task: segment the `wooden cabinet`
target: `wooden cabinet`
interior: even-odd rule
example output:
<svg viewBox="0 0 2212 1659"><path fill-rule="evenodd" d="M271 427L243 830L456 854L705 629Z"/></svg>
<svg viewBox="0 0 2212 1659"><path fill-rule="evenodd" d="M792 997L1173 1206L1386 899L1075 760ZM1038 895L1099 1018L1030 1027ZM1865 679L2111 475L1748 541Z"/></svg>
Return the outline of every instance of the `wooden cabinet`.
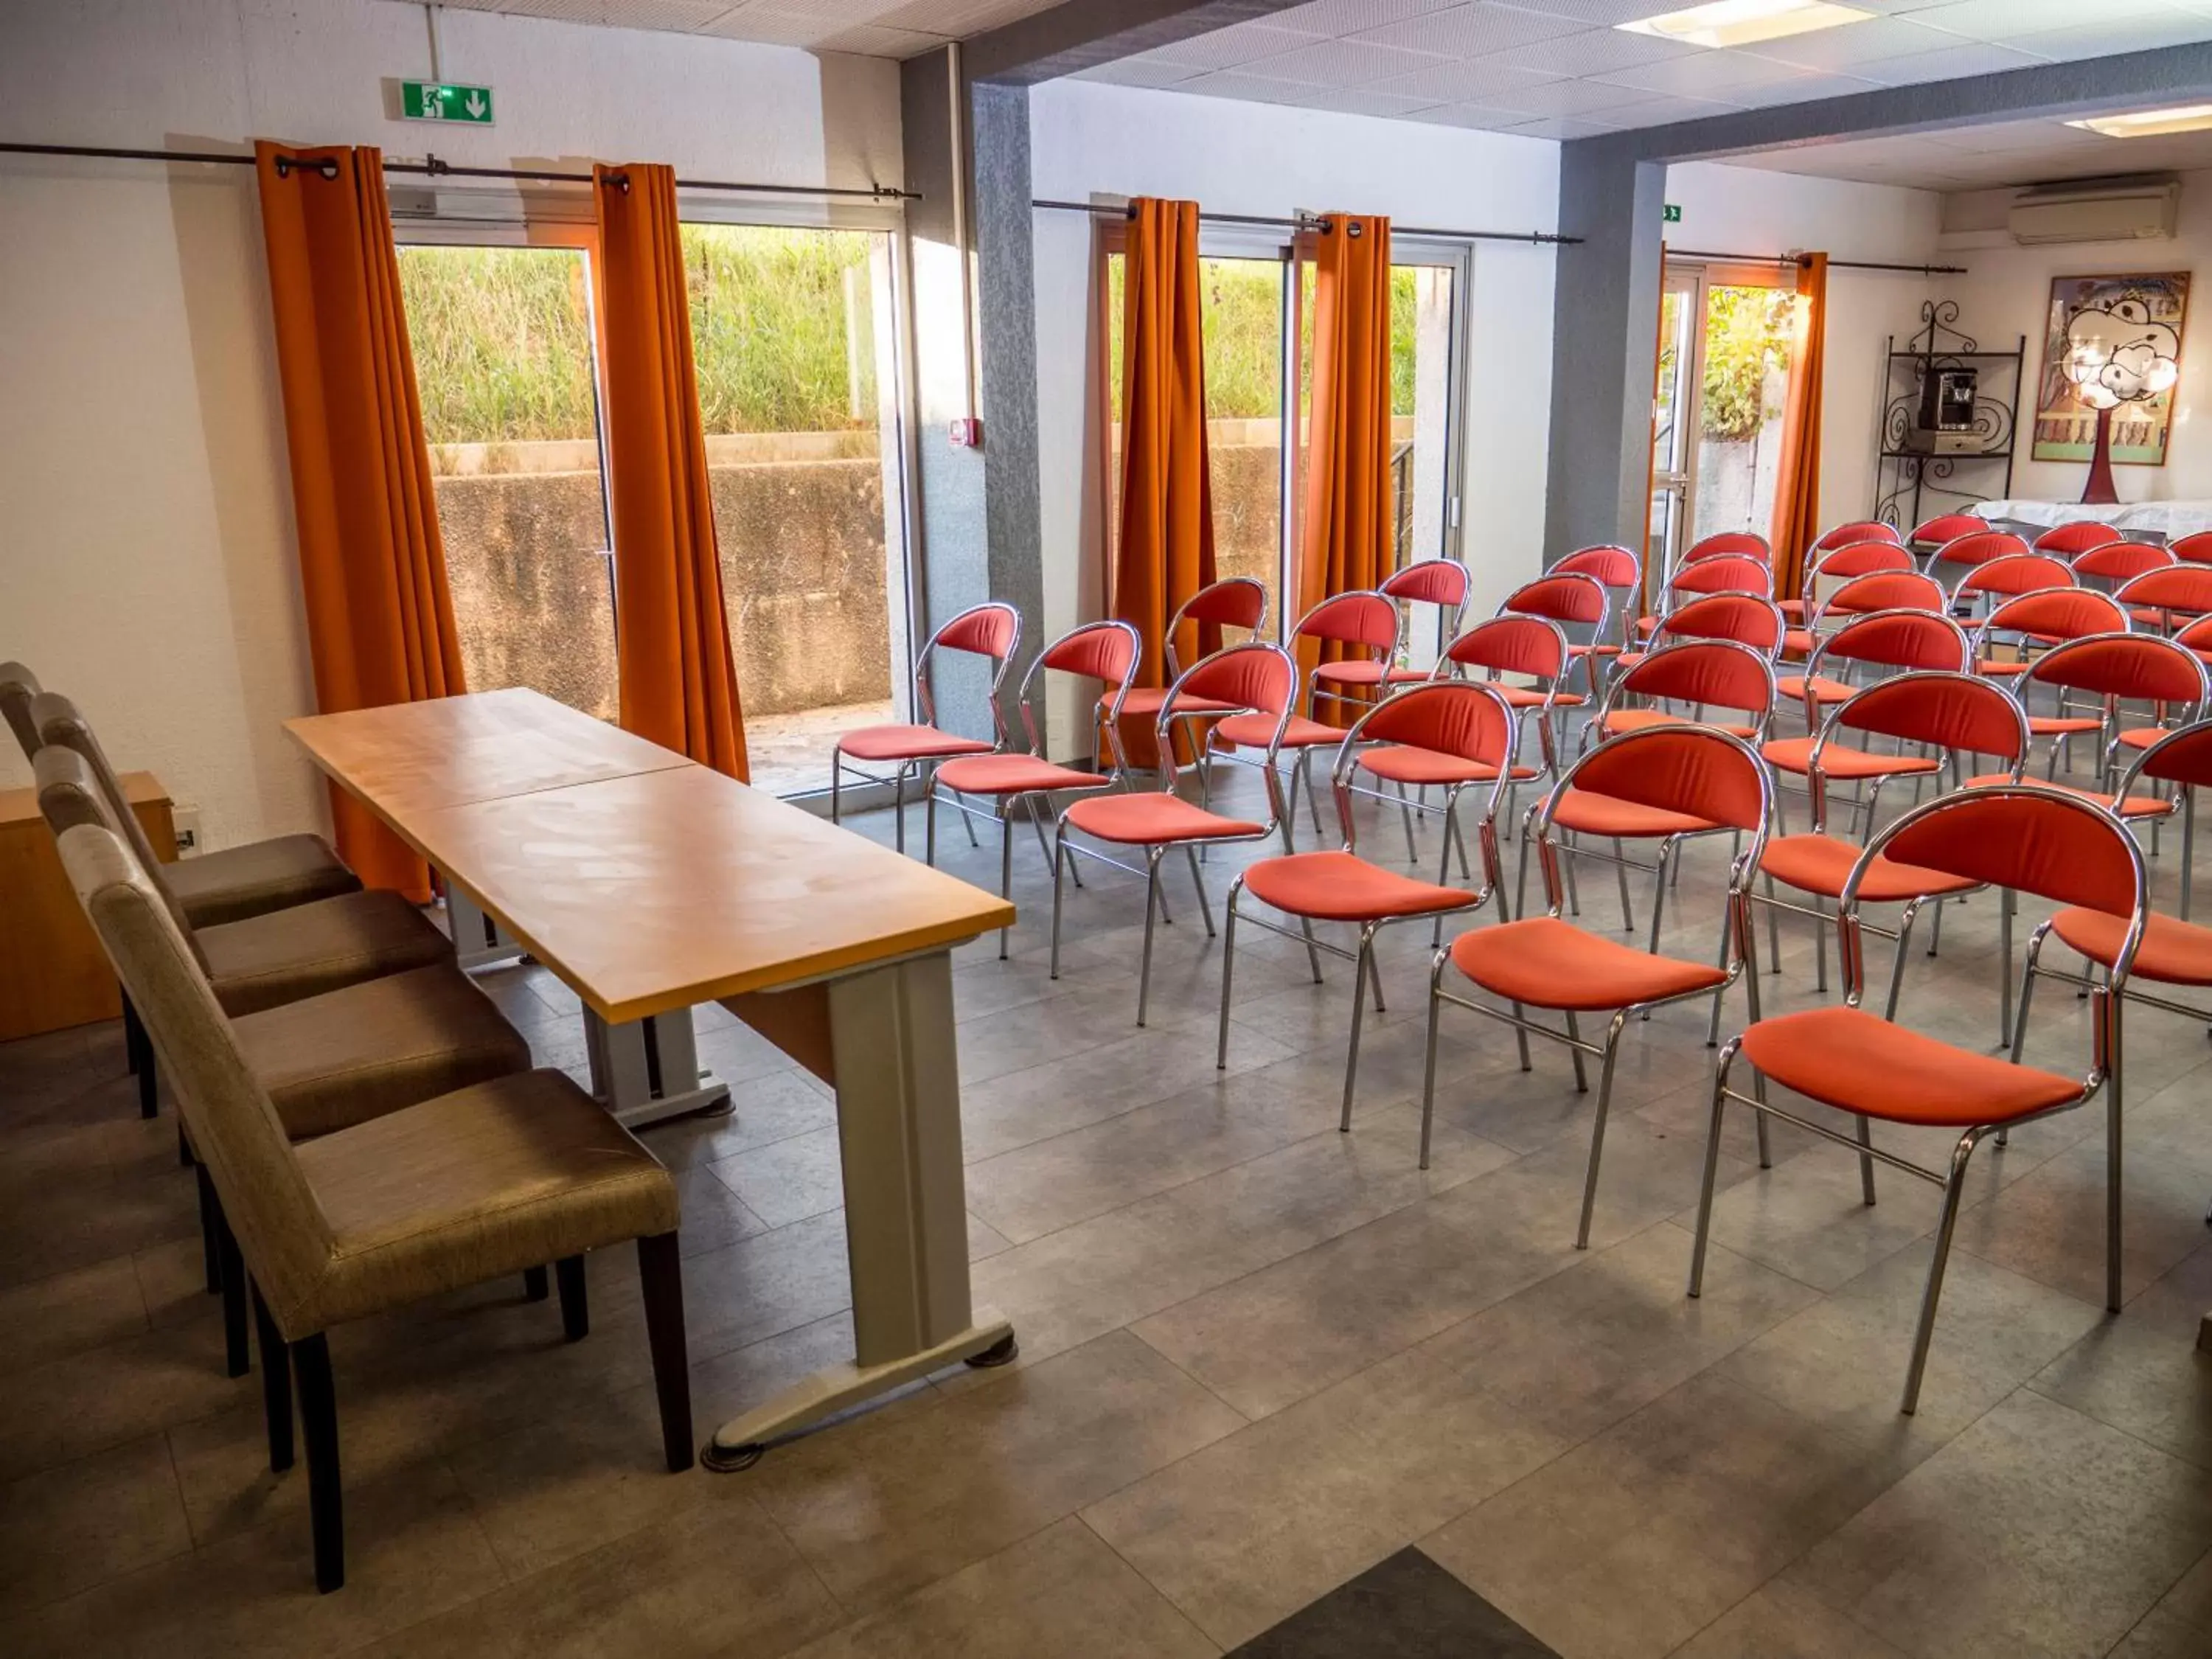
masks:
<svg viewBox="0 0 2212 1659"><path fill-rule="evenodd" d="M117 979L71 889L32 787L0 791L0 1041L120 1017ZM150 840L165 860L173 858L174 834L170 797L152 774L124 774L123 787Z"/></svg>

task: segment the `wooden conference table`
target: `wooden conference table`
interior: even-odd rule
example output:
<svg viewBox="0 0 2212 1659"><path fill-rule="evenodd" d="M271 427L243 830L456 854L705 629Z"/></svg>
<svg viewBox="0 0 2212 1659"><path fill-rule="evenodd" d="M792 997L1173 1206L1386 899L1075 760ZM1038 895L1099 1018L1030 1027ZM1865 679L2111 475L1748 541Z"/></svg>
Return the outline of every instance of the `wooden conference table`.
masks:
<svg viewBox="0 0 2212 1659"><path fill-rule="evenodd" d="M330 778L356 797L442 875L460 928L473 912L542 962L583 1001L595 1092L623 1122L643 1124L716 1104L728 1091L699 1077L690 1010L717 1000L836 1090L857 1354L723 1425L703 1454L710 1468L745 1468L767 1440L958 1359L991 1363L1012 1356L1012 1327L991 1310L971 1310L950 948L1013 921L1006 902L534 692L517 689L289 720L285 727Z"/></svg>

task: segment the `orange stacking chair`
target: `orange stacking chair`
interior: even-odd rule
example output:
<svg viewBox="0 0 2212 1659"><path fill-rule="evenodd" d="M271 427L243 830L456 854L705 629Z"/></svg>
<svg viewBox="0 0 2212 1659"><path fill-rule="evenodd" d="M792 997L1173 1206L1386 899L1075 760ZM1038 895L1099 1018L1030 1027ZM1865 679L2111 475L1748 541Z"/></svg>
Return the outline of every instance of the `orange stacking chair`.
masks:
<svg viewBox="0 0 2212 1659"><path fill-rule="evenodd" d="M1879 520L1847 522L1828 530L1813 545L1812 553L1821 554L1866 540L1884 540L1901 544L1901 538L1896 526Z"/></svg>
<svg viewBox="0 0 2212 1659"><path fill-rule="evenodd" d="M913 704L921 717L919 724L887 724L858 729L841 735L833 748L831 812L833 823L841 821L841 781L848 770L865 781L893 786L896 849L905 851L905 789L908 778L921 773L928 782L926 856L933 864L935 833L935 789L927 776L939 762L957 757L994 753L1006 747L1009 734L999 697L1003 681L1019 646L1022 620L1011 604L992 600L964 611L939 627L927 641L915 666ZM979 655L994 664L988 697L994 732L992 742L964 738L938 727L929 673L933 659L939 651ZM888 777L851 764L854 760L896 765L896 771Z"/></svg>
<svg viewBox="0 0 2212 1659"><path fill-rule="evenodd" d="M1436 606L1437 612L1436 641L1438 653L1460 630L1473 580L1467 566L1456 559L1440 557L1418 561L1397 571L1378 586L1378 592L1399 605L1425 605ZM1416 684L1430 678L1430 671L1393 663L1386 671L1384 684L1393 685Z"/></svg>
<svg viewBox="0 0 2212 1659"><path fill-rule="evenodd" d="M1720 554L1679 567L1656 597L1654 613L1639 618L1635 625L1638 635L1648 635L1656 629L1661 618L1690 598L1723 594L1745 594L1772 599L1772 570L1763 560L1742 554Z"/></svg>
<svg viewBox="0 0 2212 1659"><path fill-rule="evenodd" d="M1832 619L1889 610L1914 610L1935 613L1948 611L1948 597L1933 578L1909 568L1878 569L1863 574L1855 574L1814 605L1802 629L1792 629L1785 637L1784 651L1808 656L1820 643L1823 624Z"/></svg>
<svg viewBox="0 0 2212 1659"><path fill-rule="evenodd" d="M1197 662L1176 680L1156 719L1162 788L1147 792L1105 792L1080 798L1060 811L1053 851L1054 888L1050 976L1058 979L1065 874L1081 855L1146 878L1147 892L1137 1024L1146 1024L1155 917L1166 912L1158 868L1167 853L1179 847L1185 850L1208 938L1215 933L1196 853L1200 846L1263 840L1281 832L1288 851L1287 827L1274 761L1297 699L1299 672L1287 653L1279 647L1250 642L1226 648ZM1200 698L1245 710L1272 725L1261 764L1270 812L1264 823L1227 817L1184 799L1176 792L1178 772L1170 734L1183 697ZM1104 848L1141 848L1146 862L1139 869ZM1071 838L1072 831L1101 845L1091 847Z"/></svg>
<svg viewBox="0 0 2212 1659"><path fill-rule="evenodd" d="M1990 528L1986 521L1973 514L1959 513L1940 514L1919 524L1904 540L1909 547L1929 551L1958 537L1981 532Z"/></svg>
<svg viewBox="0 0 2212 1659"><path fill-rule="evenodd" d="M2212 569L2202 564L2172 563L2142 573L2123 583L2112 597L2128 610L2130 623L2171 635L2181 622L2212 614Z"/></svg>
<svg viewBox="0 0 2212 1659"><path fill-rule="evenodd" d="M2119 748L2148 748L2162 733L2168 715L2186 725L2204 714L2208 675L2204 664L2184 645L2156 636L2113 630L2075 637L2055 646L2035 661L2017 683L2017 694L2025 709L2034 685L2048 684L2058 690L2063 710L2057 716L2027 715L2031 736L2053 739L2047 776L2054 781L2058 748L2077 736L2096 739L2100 787L2075 791L2106 802L2124 818L2165 817L2173 809L2155 795L2109 797L2104 787ZM2128 736L2120 725L2119 705L2126 701L2152 704L2154 725ZM2097 701L2095 714L2069 714L2063 700L2068 692L2087 693ZM1984 784L2002 780L1992 777L1973 781Z"/></svg>
<svg viewBox="0 0 2212 1659"><path fill-rule="evenodd" d="M1828 782L1852 779L1899 775L1937 776L1948 766L1956 784L1972 757L1988 754L2018 765L2029 746L2027 726L2020 707L1999 685L1952 668L1907 671L1861 691L1829 715L1804 755L1789 757L1808 778L1813 808L1810 833L1777 836L1768 842L1760 870L1765 890L1754 901L1767 907L1771 960L1779 963L1778 911L1813 917L1824 926L1816 938L1816 990L1827 991L1826 926L1873 830L1875 800L1866 802L1865 830L1857 843L1828 832ZM1973 891L1977 884L1885 860L1862 877L1862 902L1905 906L1895 933L1865 924L1869 930L1898 940L1887 1009L1893 1013L1906 944L1917 913L1926 902ZM1850 732L1923 745L1923 757L1883 756L1842 740ZM2000 964L2001 996L2009 1006L2009 935ZM1786 902L1776 893L1777 883L1806 896L1808 902ZM1930 931L1940 938L1941 905ZM1918 623L1946 623L1948 619L1920 617Z"/></svg>
<svg viewBox="0 0 2212 1659"><path fill-rule="evenodd" d="M1773 702L1772 667L1759 653L1731 641L1694 641L1663 647L1619 677L1584 733L1584 743L1634 730L1695 724L1756 744L1765 735ZM1652 872L1656 878L1650 948L1656 950L1670 866L1686 839L1725 831L1729 825L1666 811L1584 787L1531 808L1547 811L1551 826L1576 837L1565 849L1572 858L1591 858L1615 865L1625 932L1634 929L1627 875L1629 868ZM1711 707L1751 715L1749 722L1706 725L1656 708L1617 708L1620 698L1633 694L1689 704L1697 711ZM1529 832L1524 829L1517 872L1514 915L1523 915ZM1626 858L1621 843L1631 841L1658 842L1656 863L1648 865ZM1611 855L1581 844L1584 836L1613 842ZM1579 915L1571 862L1566 868L1571 899Z"/></svg>
<svg viewBox="0 0 2212 1659"><path fill-rule="evenodd" d="M2199 532L2168 543L2169 548L2184 562L2212 562L2212 532Z"/></svg>
<svg viewBox="0 0 2212 1659"><path fill-rule="evenodd" d="M1263 584L1251 577L1228 577L1206 585L1184 601L1170 619L1162 641L1166 684L1158 687L1132 686L1121 702L1125 718L1150 720L1156 717L1167 696L1167 688L1182 672L1177 643L1188 625L1196 628L1200 654L1206 654L1206 641L1210 636L1218 641L1220 629L1232 628L1244 632L1251 641L1257 641L1266 623L1268 598ZM1185 700L1180 717L1188 724L1209 723L1212 719L1239 712L1231 706L1204 707L1200 700ZM1102 719L1109 694L1101 696Z"/></svg>
<svg viewBox="0 0 2212 1659"><path fill-rule="evenodd" d="M1654 645L1694 639L1728 639L1748 647L1772 661L1780 655L1788 631L1778 606L1771 600L1752 593L1717 593L1684 601L1658 620L1650 633ZM1644 653L1630 651L1617 659L1617 672L1625 672L1643 659Z"/></svg>
<svg viewBox="0 0 2212 1659"><path fill-rule="evenodd" d="M1234 955L1241 893L1297 921L1297 932L1256 915L1245 915L1250 924L1304 943L1316 983L1322 981L1318 950L1354 963L1350 1036L1340 1127L1348 1133L1356 1085L1363 1012L1370 985L1377 1013L1385 1012L1373 946L1378 930L1394 921L1440 918L1480 906L1500 885L1495 819L1514 757L1516 716L1493 688L1448 680L1406 690L1369 711L1345 736L1332 774L1343 843L1341 849L1288 854L1253 862L1232 883L1226 903L1217 1066L1226 1068ZM1350 782L1362 744L1387 744L1449 757L1486 775L1489 784L1479 831L1484 866L1480 887L1472 891L1395 873L1358 856ZM1315 937L1316 921L1352 925L1359 933L1356 951ZM1448 784L1444 811L1449 829L1462 784Z"/></svg>
<svg viewBox="0 0 2212 1659"><path fill-rule="evenodd" d="M1759 1018L1758 987L1746 896L1771 820L1771 790L1765 766L1741 740L1707 728L1670 726L1645 729L1611 740L1583 757L1554 787L1533 830L1541 851L1548 905L1546 914L1463 933L1434 958L1429 1004L1420 1163L1426 1167L1435 1092L1435 1060L1442 1006L1447 1002L1513 1026L1524 1071L1530 1066L1528 1036L1531 1031L1567 1046L1572 1056L1578 1089L1587 1086L1584 1056L1598 1058L1601 1070L1576 1248L1587 1248L1620 1038L1629 1018L1642 1012L1697 997L1718 996L1742 978L1754 1024ZM1751 844L1734 865L1724 902L1719 963L1650 954L1589 932L1563 919L1562 872L1556 833L1560 809L1577 799L1612 800L1640 811L1749 836ZM1613 1012L1603 1042L1592 1044L1580 1032L1580 1013ZM1444 988L1449 971L1490 998L1484 1002ZM1564 1029L1532 1022L1530 1008L1562 1015Z"/></svg>
<svg viewBox="0 0 2212 1659"><path fill-rule="evenodd" d="M1858 579L1832 596L1847 620L1834 634L1814 633L1815 645L1801 673L1777 680L1778 699L1804 703L1808 735L1817 728L1823 706L1849 700L1856 688L1820 672L1835 662L1860 663L1896 669L1932 669L1961 672L1967 668L1967 642L1963 630L1942 610L1941 588L1929 578L1909 573L1884 573ZM1825 610L1815 621L1826 621Z"/></svg>
<svg viewBox="0 0 2212 1659"><path fill-rule="evenodd" d="M1011 899L1012 811L1018 801L1041 799L1048 807L1053 794L1109 789L1122 780L1127 769L1119 727L1141 647L1135 628L1121 621L1103 621L1080 626L1044 648L1026 672L1016 699L1029 743L1028 750L956 757L939 766L935 781L954 794L959 811L973 813L957 797L971 795L992 800L1001 846L1001 896ZM1049 671L1099 680L1109 687L1104 726L1114 762L1110 775L1101 775L1049 761L1031 696L1042 675ZM1041 816L1032 811L1031 822L1048 862L1051 859ZM1000 929L1000 959L1006 958L1008 929Z"/></svg>
<svg viewBox="0 0 2212 1659"><path fill-rule="evenodd" d="M2112 526L2099 522L2081 521L2057 526L2035 538L2034 550L2070 559L2085 551L2124 539L2122 532Z"/></svg>
<svg viewBox="0 0 2212 1659"><path fill-rule="evenodd" d="M1620 647L1606 640L1610 600L1609 589L1593 574L1556 570L1515 589L1500 605L1497 614L1537 617L1568 628L1588 629L1588 639L1570 641L1570 656L1584 666L1586 689L1596 696L1595 658L1620 654Z"/></svg>
<svg viewBox="0 0 2212 1659"><path fill-rule="evenodd" d="M1396 605L1377 591L1358 589L1323 599L1297 622L1287 643L1294 652L1300 640L1340 646L1346 653L1340 659L1320 661L1310 676L1306 701L1309 714L1317 718L1324 699L1365 708L1377 701L1401 641L1401 618ZM1331 741L1340 736L1340 728L1331 728Z"/></svg>
<svg viewBox="0 0 2212 1659"><path fill-rule="evenodd" d="M1722 532L1704 537L1691 545L1676 562L1679 568L1719 556L1747 556L1771 565L1771 551L1766 538L1750 532Z"/></svg>
<svg viewBox="0 0 2212 1659"><path fill-rule="evenodd" d="M1974 632L1974 672L1996 679L2024 676L2031 664L2030 649L2098 634L2127 630L2127 611L2110 595L2079 587L2062 586L2026 591L1996 604ZM2009 636L2017 654L2013 659L2002 659L1994 654L1999 635Z"/></svg>
<svg viewBox="0 0 2212 1659"><path fill-rule="evenodd" d="M1808 563L1799 596L1779 602L1785 615L1800 623L1816 607L1820 582L1833 582L1881 572L1916 572L1919 567L1909 551L1892 540L1873 539L1844 544Z"/></svg>
<svg viewBox="0 0 2212 1659"><path fill-rule="evenodd" d="M1617 544L1600 544L1577 550L1549 567L1548 574L1581 574L1595 578L1607 590L1608 596L1639 592L1642 583L1642 565L1632 551ZM1615 653L1626 646L1628 620L1632 613L1632 601L1621 600L1617 613L1622 619L1622 639L1609 645L1604 654Z"/></svg>
<svg viewBox="0 0 2212 1659"><path fill-rule="evenodd" d="M2015 534L1985 528L1963 534L1939 546L1927 562L1925 568L1931 573L1944 564L1969 569L2000 557L2029 554L2032 550L2026 541Z"/></svg>
<svg viewBox="0 0 2212 1659"><path fill-rule="evenodd" d="M1903 1413L1915 1412L1971 1156L1983 1139L2001 1130L2081 1106L2106 1092L2108 1300L2118 1306L2121 1188L2121 997L2125 994L2148 923L2144 863L2132 839L2111 816L2082 798L2031 784L1942 796L1905 814L1866 848L1846 883L1838 923L1847 994L1845 1005L1758 1020L1723 1048L1717 1067L1688 1291L1700 1295L1724 1112L1732 1103L1777 1117L1858 1153L1865 1203L1875 1203L1874 1164L1880 1162L1941 1186L1944 1195L1901 1402ZM1864 953L1858 914L1869 879L1883 860L2120 918L2120 934L2104 982L2089 988L2092 1051L2087 1073L2065 1076L1923 1036L1863 1010ZM1958 1131L1947 1168L1928 1169L1873 1145L1872 1121ZM1774 1082L1858 1119L1856 1140L1824 1122L1780 1108L1731 1085L1739 1059L1751 1066L1760 1083Z"/></svg>
<svg viewBox="0 0 2212 1659"><path fill-rule="evenodd" d="M2069 561L2078 580L2123 584L2144 574L2178 565L2179 560L2166 549L2137 542L2115 541L2087 549Z"/></svg>

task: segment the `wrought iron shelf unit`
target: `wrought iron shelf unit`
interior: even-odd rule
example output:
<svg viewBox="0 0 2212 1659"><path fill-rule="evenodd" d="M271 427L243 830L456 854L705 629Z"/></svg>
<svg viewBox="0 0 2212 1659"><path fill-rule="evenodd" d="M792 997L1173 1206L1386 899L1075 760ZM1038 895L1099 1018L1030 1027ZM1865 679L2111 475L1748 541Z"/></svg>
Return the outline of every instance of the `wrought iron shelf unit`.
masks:
<svg viewBox="0 0 2212 1659"><path fill-rule="evenodd" d="M1894 335L1887 338L1873 516L1905 532L1938 511L1954 511L1982 501L2008 498L2011 492L2017 416L2024 392L2026 336L2009 351L1983 350L1976 339L1955 327L1960 310L1955 301L1929 301L1921 307L1924 327L1900 343ZM1906 449L1904 437L1913 429L1923 385L1928 375L1948 367L1979 368L1973 431L1980 447L1955 454Z"/></svg>

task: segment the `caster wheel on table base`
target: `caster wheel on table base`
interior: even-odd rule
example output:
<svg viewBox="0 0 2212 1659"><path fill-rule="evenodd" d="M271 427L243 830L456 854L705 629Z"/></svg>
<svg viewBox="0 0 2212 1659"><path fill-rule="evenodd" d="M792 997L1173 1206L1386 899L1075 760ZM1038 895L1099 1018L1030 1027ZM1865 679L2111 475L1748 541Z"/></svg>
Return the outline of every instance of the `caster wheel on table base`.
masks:
<svg viewBox="0 0 2212 1659"><path fill-rule="evenodd" d="M747 1469L757 1463L764 1455L766 1447L759 1443L750 1443L726 1449L711 1440L702 1451L700 1460L704 1468L714 1473L733 1473Z"/></svg>
<svg viewBox="0 0 2212 1659"><path fill-rule="evenodd" d="M1009 1364L1018 1357L1019 1350L1016 1338L1011 1334L999 1342L980 1352L968 1357L964 1363L972 1369L992 1369Z"/></svg>

